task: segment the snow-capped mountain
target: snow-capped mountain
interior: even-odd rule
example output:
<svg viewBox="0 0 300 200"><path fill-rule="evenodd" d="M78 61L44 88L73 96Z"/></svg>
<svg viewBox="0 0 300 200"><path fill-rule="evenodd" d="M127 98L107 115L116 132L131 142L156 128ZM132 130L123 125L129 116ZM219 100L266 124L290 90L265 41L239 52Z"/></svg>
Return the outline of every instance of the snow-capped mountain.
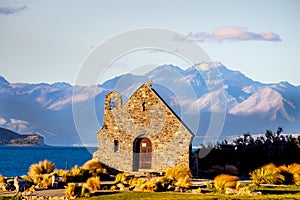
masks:
<svg viewBox="0 0 300 200"><path fill-rule="evenodd" d="M207 137L206 133L214 113L224 113L224 124L221 137L246 133L260 133L268 129L275 129L282 125L286 133L300 133L300 86L294 86L286 82L271 84L264 84L250 79L240 72L229 70L220 62L199 64L184 70L176 66L170 65L160 66L142 76L125 74L107 81L101 85L83 86L72 86L67 83L41 84L10 83L0 76L0 127L7 128L20 133L27 134L33 133L43 135L47 144L54 145L71 145L83 143L97 143L95 132L101 127L103 116L103 102L105 94L112 90L116 90L123 95L125 101L142 84L151 79L153 83L153 87L157 92L196 135L195 143L200 143L196 139ZM81 126L75 123L73 109L76 105L83 109L80 113ZM92 123L91 114L86 107L93 105L98 124ZM77 129L81 130L78 135Z"/></svg>

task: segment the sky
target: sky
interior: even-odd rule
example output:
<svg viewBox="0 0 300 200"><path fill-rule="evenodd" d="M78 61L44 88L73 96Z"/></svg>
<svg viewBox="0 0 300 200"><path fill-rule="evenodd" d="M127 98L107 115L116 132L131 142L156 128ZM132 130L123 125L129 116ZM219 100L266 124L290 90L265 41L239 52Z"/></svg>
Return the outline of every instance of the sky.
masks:
<svg viewBox="0 0 300 200"><path fill-rule="evenodd" d="M233 0L219 1L215 0L167 1L154 0L150 1L128 1L64 0L0 0L0 76L4 76L9 82L41 83L67 82L74 85L85 60L104 42L124 32L144 28L152 27L175 31L186 37L178 39L191 39L198 43L213 61L220 61L230 69L240 71L254 80L266 83L273 83L283 81L287 81L295 85L300 85L300 38L300 1L294 0L256 0L237 1ZM114 62L105 79L133 70L136 57L140 59L139 65L134 67L136 69L149 65L152 59L152 64L166 64L185 65L179 59L169 55L161 54L154 56L148 51L144 51L124 56Z"/></svg>

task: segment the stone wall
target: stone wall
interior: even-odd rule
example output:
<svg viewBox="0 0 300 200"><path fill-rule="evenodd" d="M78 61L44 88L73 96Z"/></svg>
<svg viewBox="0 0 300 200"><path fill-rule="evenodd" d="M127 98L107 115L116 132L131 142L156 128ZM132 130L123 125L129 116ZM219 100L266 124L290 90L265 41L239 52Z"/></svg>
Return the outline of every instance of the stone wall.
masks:
<svg viewBox="0 0 300 200"><path fill-rule="evenodd" d="M99 150L92 155L101 162L109 166L122 171L134 171L134 157L133 155L134 143L137 138L146 137L151 140L152 146L152 160L151 171L159 170L179 164L183 166L189 166L189 150L193 134L185 127L171 110L148 84L144 84L130 97L124 105L122 105L122 98L120 94L114 91L106 95L103 127L97 132ZM118 141L119 147L116 153L114 141Z"/></svg>

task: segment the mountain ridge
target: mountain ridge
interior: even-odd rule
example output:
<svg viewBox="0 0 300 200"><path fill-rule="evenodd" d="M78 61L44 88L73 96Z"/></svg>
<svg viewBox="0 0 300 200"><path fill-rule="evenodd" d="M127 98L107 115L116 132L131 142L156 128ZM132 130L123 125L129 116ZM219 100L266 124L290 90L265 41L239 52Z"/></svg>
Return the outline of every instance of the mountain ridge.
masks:
<svg viewBox="0 0 300 200"><path fill-rule="evenodd" d="M290 133L299 133L300 111L300 86L294 86L286 81L278 83L267 84L252 80L240 72L228 69L220 62L198 64L185 70L173 65L165 65L159 66L143 75L124 74L106 81L102 84L90 86L73 86L67 83L59 82L50 84L44 83L35 84L17 83L9 83L5 78L0 76L0 104L2 108L0 112L0 127L28 134L37 133L44 136L46 143L57 145L76 145L82 143L97 144L96 132L103 122L103 104L105 94L112 90L116 90L122 94L124 102L141 84L153 79L153 87L158 93L176 113L180 117L186 120L185 124L192 128L197 137L204 137L207 130L212 112L224 111L226 115L222 136L241 134L249 131L258 132L282 126ZM86 124L86 133L80 135L77 131L72 110L73 105L87 106L91 104L95 106L97 120L99 125L96 126L90 123L88 119L83 119L82 123ZM226 108L222 107L222 102L211 100L219 96ZM200 117L199 125L193 121ZM90 114L83 111L82 116Z"/></svg>

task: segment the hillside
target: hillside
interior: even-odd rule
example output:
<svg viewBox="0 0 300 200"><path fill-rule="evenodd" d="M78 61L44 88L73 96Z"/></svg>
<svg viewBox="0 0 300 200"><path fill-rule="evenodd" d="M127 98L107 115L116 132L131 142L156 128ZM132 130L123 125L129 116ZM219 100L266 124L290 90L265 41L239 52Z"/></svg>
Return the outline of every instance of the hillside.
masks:
<svg viewBox="0 0 300 200"><path fill-rule="evenodd" d="M0 128L0 145L7 145L26 146L44 146L44 139L42 136L38 135L21 135L17 133L10 130L4 128Z"/></svg>
<svg viewBox="0 0 300 200"><path fill-rule="evenodd" d="M56 145L97 145L96 132L101 127L103 119L103 103L105 95L113 89L123 94L123 103L141 85L151 79L153 80L153 88L186 124L196 136L193 145L199 145L206 138L222 138L249 132L255 134L263 133L267 129L275 130L279 126L283 127L285 133L296 134L300 131L300 86L295 86L285 82L267 84L258 82L249 78L239 71L230 70L220 62L212 62L210 63L202 63L183 70L177 66L169 65L162 65L142 75L125 74L106 81L102 85L80 86L74 86L64 83L44 84L9 83L4 77L0 77L0 126L18 132L29 134L34 133L44 136L46 143Z"/></svg>

